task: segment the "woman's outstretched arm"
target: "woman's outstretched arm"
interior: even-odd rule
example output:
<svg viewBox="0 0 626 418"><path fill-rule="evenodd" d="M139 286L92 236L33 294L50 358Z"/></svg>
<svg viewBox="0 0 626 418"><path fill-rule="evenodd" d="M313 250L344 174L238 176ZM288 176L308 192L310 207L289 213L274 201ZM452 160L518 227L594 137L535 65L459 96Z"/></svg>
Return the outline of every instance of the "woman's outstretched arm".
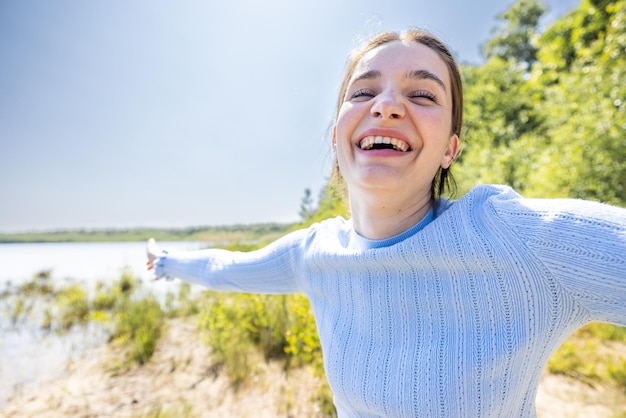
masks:
<svg viewBox="0 0 626 418"><path fill-rule="evenodd" d="M297 293L301 291L299 280L302 255L305 238L309 234L309 230L300 230L289 234L261 249L249 252L241 252L218 249L210 249L194 251L161 251L153 239L149 240L147 245L148 269L155 271L156 279L169 279L178 278L192 283L199 284L213 290L273 294Z"/></svg>

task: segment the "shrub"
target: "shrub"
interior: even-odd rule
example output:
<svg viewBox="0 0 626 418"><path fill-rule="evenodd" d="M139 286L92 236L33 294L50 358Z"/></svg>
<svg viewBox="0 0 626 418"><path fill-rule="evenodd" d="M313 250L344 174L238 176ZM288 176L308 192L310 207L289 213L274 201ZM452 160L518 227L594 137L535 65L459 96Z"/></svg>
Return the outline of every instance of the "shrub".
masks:
<svg viewBox="0 0 626 418"><path fill-rule="evenodd" d="M119 295L116 294L116 292L110 289L107 289L103 283L99 282L96 286L96 290L92 302L92 309L99 311L107 311L112 310L115 306L118 300Z"/></svg>
<svg viewBox="0 0 626 418"><path fill-rule="evenodd" d="M626 394L626 359L620 358L615 362L610 361L608 365L608 373L611 380Z"/></svg>
<svg viewBox="0 0 626 418"><path fill-rule="evenodd" d="M26 299L24 295L19 295L14 298L14 302L11 307L9 312L12 325L14 326L23 318L30 312L31 308Z"/></svg>
<svg viewBox="0 0 626 418"><path fill-rule="evenodd" d="M24 294L29 296L34 295L52 295L54 292L54 286L50 282L51 272L46 270L47 271L42 271L37 274L35 274L31 280L20 285L19 290Z"/></svg>
<svg viewBox="0 0 626 418"><path fill-rule="evenodd" d="M89 311L89 304L87 292L83 287L77 284L73 284L60 290L56 297L56 301L58 308L58 318L61 330L66 331L70 329L74 324L82 324L88 319Z"/></svg>
<svg viewBox="0 0 626 418"><path fill-rule="evenodd" d="M143 364L151 358L156 348L157 342L161 335L164 322L164 314L158 301L153 297L148 298L136 301L133 301L128 298L123 299L119 309L114 318L115 328L112 334L111 338L124 343L129 346L129 359L138 363Z"/></svg>
<svg viewBox="0 0 626 418"><path fill-rule="evenodd" d="M285 350L299 365L308 364L312 365L316 376L320 376L324 375L321 347L314 318L308 300L302 295L294 295L289 300L290 325L285 336L288 344Z"/></svg>
<svg viewBox="0 0 626 418"><path fill-rule="evenodd" d="M120 295L129 295L133 293L136 289L140 283L140 281L134 277L132 273L129 269L125 269L122 273L120 278L118 282L116 282L115 286L118 291Z"/></svg>
<svg viewBox="0 0 626 418"><path fill-rule="evenodd" d="M316 377L325 378L320 342L309 302L303 295L275 296L239 294L226 294L207 292L206 308L200 313L199 324L205 340L211 346L216 359L225 369L235 388L246 382L254 371L251 359L260 352L267 359L284 359L286 368L310 365ZM322 412L327 416L337 416L332 400L332 394L328 385L324 383L310 398L319 405Z"/></svg>
<svg viewBox="0 0 626 418"><path fill-rule="evenodd" d="M251 346L246 330L242 325L241 321L243 317L242 311L227 301L227 295L211 293L207 308L199 317L198 325L203 331L203 339L211 346L213 355L219 364L225 366L227 374L236 387L243 383L251 372L249 366L248 357Z"/></svg>
<svg viewBox="0 0 626 418"><path fill-rule="evenodd" d="M577 334L584 336L594 337L602 341L621 341L626 342L626 327L616 325L608 323L600 323L598 322L589 324L577 331Z"/></svg>
<svg viewBox="0 0 626 418"><path fill-rule="evenodd" d="M337 416L336 410L333 401L333 396L325 377L321 346L313 314L308 300L302 294L294 295L289 298L289 328L286 334L287 346L284 351L289 355L290 361L298 365L310 365L314 376L323 379L323 383L312 396L312 400L318 404L322 413L326 416L333 417Z"/></svg>
<svg viewBox="0 0 626 418"><path fill-rule="evenodd" d="M243 294L239 295L215 293L210 292L207 302L207 307L201 314L199 318L199 327L205 331L203 336L206 342L211 346L217 361L226 368L227 373L235 386L241 386L253 371L250 358L258 349L266 359L284 357L286 321L285 310L285 296L271 296Z"/></svg>

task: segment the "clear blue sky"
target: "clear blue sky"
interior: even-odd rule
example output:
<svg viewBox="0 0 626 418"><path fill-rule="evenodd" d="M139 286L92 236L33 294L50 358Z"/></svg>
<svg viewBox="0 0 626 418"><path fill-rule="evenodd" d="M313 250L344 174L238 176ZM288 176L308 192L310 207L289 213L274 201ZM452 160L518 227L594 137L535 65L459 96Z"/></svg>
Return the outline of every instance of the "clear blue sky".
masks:
<svg viewBox="0 0 626 418"><path fill-rule="evenodd" d="M311 188L316 196L325 183L330 164L330 141L328 130L347 52L362 38L379 31L419 27L429 29L449 44L462 62L480 63L480 45L489 39L498 14L506 10L513 1L419 0L306 0L152 1L93 0L0 1L0 232L86 228L150 226L162 227L296 221L304 188ZM578 6L579 0L548 0L547 22Z"/></svg>

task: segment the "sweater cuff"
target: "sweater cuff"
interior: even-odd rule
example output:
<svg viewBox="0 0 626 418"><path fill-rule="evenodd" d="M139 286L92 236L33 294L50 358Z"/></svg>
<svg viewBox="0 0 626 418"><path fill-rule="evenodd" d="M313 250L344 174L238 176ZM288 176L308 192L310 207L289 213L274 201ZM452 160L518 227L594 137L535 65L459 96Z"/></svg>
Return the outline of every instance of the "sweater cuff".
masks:
<svg viewBox="0 0 626 418"><path fill-rule="evenodd" d="M171 281L175 278L166 273L166 265L167 261L168 251L162 250L160 256L155 259L155 274L158 279L164 279L167 281Z"/></svg>

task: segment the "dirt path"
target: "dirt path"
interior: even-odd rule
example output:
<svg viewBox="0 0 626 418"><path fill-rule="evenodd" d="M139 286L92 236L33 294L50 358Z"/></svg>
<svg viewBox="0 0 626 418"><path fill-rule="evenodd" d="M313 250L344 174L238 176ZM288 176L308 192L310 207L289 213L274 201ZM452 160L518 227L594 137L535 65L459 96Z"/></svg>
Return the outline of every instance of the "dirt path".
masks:
<svg viewBox="0 0 626 418"><path fill-rule="evenodd" d="M134 367L129 370L119 370L119 352L109 347L98 349L92 356L68 365L64 374L53 382L21 388L0 411L1 417L155 417L312 417L320 416L317 406L309 400L319 384L306 369L293 371L286 376L279 363L267 364L259 359L256 372L248 385L237 392L233 390L226 376L212 363L208 346L201 341L194 321L171 320L152 362L142 367ZM542 379L537 401L539 418L584 417L588 418L617 416L617 410L626 413L626 397L620 397L601 388L594 388L575 380L546 374Z"/></svg>

